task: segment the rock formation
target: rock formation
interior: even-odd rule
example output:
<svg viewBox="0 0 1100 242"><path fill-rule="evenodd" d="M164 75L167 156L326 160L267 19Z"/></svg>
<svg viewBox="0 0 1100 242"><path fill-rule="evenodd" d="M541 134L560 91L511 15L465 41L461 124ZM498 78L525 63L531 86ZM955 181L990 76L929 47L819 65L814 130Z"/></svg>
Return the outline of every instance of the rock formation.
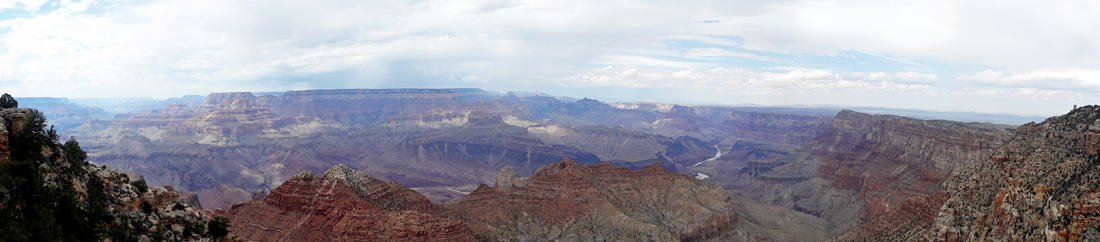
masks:
<svg viewBox="0 0 1100 242"><path fill-rule="evenodd" d="M828 221L780 207L748 203L727 193L711 182L694 179L683 174L669 171L656 163L639 171L609 164L585 165L566 159L541 168L531 177L520 177L510 166L501 170L495 186L481 185L458 202L440 205L429 203L424 196L393 182L384 182L342 165L335 166L319 177L307 172L300 173L282 184L268 196L211 213L231 218L234 233L244 239L262 241L310 241L317 238L358 241L691 241L810 241L825 237Z"/></svg>
<svg viewBox="0 0 1100 242"><path fill-rule="evenodd" d="M102 166L96 166L85 162L86 154L74 139L62 144L56 143L56 130L46 128L46 121L43 113L30 109L9 108L0 110L0 166L0 232L0 241L55 241L70 240L93 241L103 240L126 241L148 240L169 241L203 241L207 222L200 212L187 203L186 198L194 195L177 193L170 187L148 189L144 180L132 179L125 173Z"/></svg>
<svg viewBox="0 0 1100 242"><path fill-rule="evenodd" d="M711 175L726 188L762 203L782 206L824 218L834 223L831 232L835 234L843 233L863 221L888 211L911 209L906 203L909 198L929 196L942 189L942 185L953 171L966 165L979 163L1010 137L1009 126L915 119L886 115L872 115L845 110L838 113L826 129L802 149L792 151L780 149L760 149L757 145L746 142L751 149L743 148L747 153L733 151L718 158L716 164L730 164L713 168ZM794 144L801 139L780 140ZM761 147L777 147L774 145L765 145Z"/></svg>
<svg viewBox="0 0 1100 242"><path fill-rule="evenodd" d="M1085 106L1074 110L1065 115L1050 118L1040 124L1030 123L1019 127L1016 131L1014 138L999 149L983 163L959 173L956 179L946 185L946 190L950 197L939 210L930 238L934 240L954 241L969 240L985 241L989 240L1006 241L1100 241L1100 192L1096 192L1100 185L1100 106Z"/></svg>
<svg viewBox="0 0 1100 242"><path fill-rule="evenodd" d="M1100 182L1100 173L1097 169L1100 159L1097 154L1100 147L1100 106L1084 106L1064 115L1050 118L1039 124L1031 123L1020 126L1011 140L1007 141L989 157L957 169L941 190L927 196L911 197L900 209L889 211L834 239L838 241L1047 241L1095 241L1100 239L1100 213L1095 212L1100 197L1095 190Z"/></svg>
<svg viewBox="0 0 1100 242"><path fill-rule="evenodd" d="M565 240L584 241L593 240L656 241L699 240L717 237L731 230L738 219L733 210L735 204L731 196L712 183L697 180L683 174L671 172L656 164L637 171L605 163L597 165L585 165L566 159L541 168L530 177L520 177L509 167L501 170L494 187L482 185L458 202L447 205L460 218L466 219L477 232L493 240Z"/></svg>
<svg viewBox="0 0 1100 242"><path fill-rule="evenodd" d="M1004 129L990 129L968 126L964 123L910 119L896 116L863 114L843 110L833 122L831 129L821 136L811 148L811 152L822 157L818 171L818 176L833 181L833 186L839 189L858 191L859 195L868 204L864 209L866 217L874 216L898 206L911 196L930 194L941 189L941 185L956 168L979 162L990 155L1010 137L1011 133Z"/></svg>
<svg viewBox="0 0 1100 242"><path fill-rule="evenodd" d="M394 182L383 182L346 166L338 165L328 170L320 178L309 172L298 173L274 190L265 198L235 205L229 210L220 210L215 213L229 218L235 226L230 229L242 239L260 241L313 241L320 238L336 241L474 241L476 237L462 221L444 217L443 212L430 203L424 196Z"/></svg>

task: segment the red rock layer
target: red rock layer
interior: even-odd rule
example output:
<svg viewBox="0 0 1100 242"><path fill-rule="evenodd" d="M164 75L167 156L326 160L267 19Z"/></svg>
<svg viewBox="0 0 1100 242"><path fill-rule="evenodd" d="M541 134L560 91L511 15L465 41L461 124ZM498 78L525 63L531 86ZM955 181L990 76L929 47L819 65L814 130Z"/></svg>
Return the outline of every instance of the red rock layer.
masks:
<svg viewBox="0 0 1100 242"><path fill-rule="evenodd" d="M845 110L837 114L829 129L811 143L811 152L815 155L822 156L817 176L831 180L836 188L858 191L861 198L866 201L865 216L872 217L897 208L910 197L930 194L941 189L942 185L956 168L975 163L987 157L1012 134L1002 129L988 129L955 122L913 119L887 115L871 115Z"/></svg>
<svg viewBox="0 0 1100 242"><path fill-rule="evenodd" d="M656 241L695 240L713 238L731 230L738 217L732 212L734 204L732 197L714 183L697 180L680 173L675 173L655 164L638 171L605 163L598 165L582 165L565 158L562 162L545 166L529 177L518 177L510 166L502 170L494 187L482 185L458 202L448 206L456 216L468 220L479 234L491 239L518 240L593 240Z"/></svg>
<svg viewBox="0 0 1100 242"><path fill-rule="evenodd" d="M898 208L867 220L863 223L844 234L835 238L829 239L831 241L930 241L929 233L935 220L940 207L948 200L948 194L942 190L929 195L922 195L911 197L903 203Z"/></svg>
<svg viewBox="0 0 1100 242"><path fill-rule="evenodd" d="M315 241L319 240L338 241L474 241L475 237L462 221L440 217L442 213L422 195L393 182L383 182L345 166L339 165L329 170L320 178L309 172L299 173L271 192L266 198L235 205L228 211L220 210L215 213L230 218L233 225L230 229L238 236L247 240L264 241Z"/></svg>

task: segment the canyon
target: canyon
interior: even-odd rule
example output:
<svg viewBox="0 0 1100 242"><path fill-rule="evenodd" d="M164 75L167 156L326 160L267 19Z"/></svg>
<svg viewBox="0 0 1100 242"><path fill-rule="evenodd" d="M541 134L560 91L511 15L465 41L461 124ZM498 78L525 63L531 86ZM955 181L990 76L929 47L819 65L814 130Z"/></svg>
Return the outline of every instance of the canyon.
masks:
<svg viewBox="0 0 1100 242"><path fill-rule="evenodd" d="M887 239L936 240L1007 238L1035 239L1040 237L1002 237L1008 230L973 229L966 219L943 217L949 207L955 217L1000 197L957 197L959 193L973 194L988 181L967 181L995 173L989 157L1000 157L1006 147L1068 145L1091 141L1086 134L1073 141L1015 141L1022 136L1041 136L1051 132L1026 126L920 119L847 110L766 108L614 102L533 95L497 95L477 89L363 89L359 90L315 90L278 93L213 93L201 103L171 103L159 109L117 115L110 121L92 119L63 132L80 140L91 162L142 175L153 186L168 186L193 195L205 209L269 232L239 230L238 235L250 238L276 238L274 234L319 235L351 239L378 238L429 240L620 240L807 241L819 240L858 241ZM1081 212L1074 221L1049 230L1042 238L1092 238L1090 212ZM381 221L357 227L341 222L364 214L402 221L400 226ZM1088 211L1090 200L1067 200L1044 213L1059 214L1073 201L1075 211ZM397 197L370 197L361 191L382 188ZM1020 212L1005 211L994 221L1005 221ZM1088 193L1090 185L1081 185L1070 194ZM1059 179L1090 179L1086 175L1063 175ZM1089 159L1081 158L1084 165L1060 165L1085 169ZM1021 201L1013 192L1003 192L1013 201ZM1051 186L1034 191L1061 191ZM441 235L437 238L421 237L424 233ZM414 207L392 207L404 203Z"/></svg>

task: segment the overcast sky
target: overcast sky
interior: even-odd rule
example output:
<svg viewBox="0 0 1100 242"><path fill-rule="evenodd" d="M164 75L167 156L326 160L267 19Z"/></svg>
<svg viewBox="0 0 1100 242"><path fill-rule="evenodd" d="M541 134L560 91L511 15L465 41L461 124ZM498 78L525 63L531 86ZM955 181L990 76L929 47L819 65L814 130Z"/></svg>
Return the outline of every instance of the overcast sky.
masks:
<svg viewBox="0 0 1100 242"><path fill-rule="evenodd" d="M176 0L136 1L0 0L0 90L17 96L90 97L168 97L215 92L355 88L431 88L476 87L491 91L525 91L612 101L653 101L708 104L816 105L823 104L998 113L1050 115L1065 113L1073 106L1100 103L1100 1L685 1L583 0L527 1L483 0L292 1Z"/></svg>

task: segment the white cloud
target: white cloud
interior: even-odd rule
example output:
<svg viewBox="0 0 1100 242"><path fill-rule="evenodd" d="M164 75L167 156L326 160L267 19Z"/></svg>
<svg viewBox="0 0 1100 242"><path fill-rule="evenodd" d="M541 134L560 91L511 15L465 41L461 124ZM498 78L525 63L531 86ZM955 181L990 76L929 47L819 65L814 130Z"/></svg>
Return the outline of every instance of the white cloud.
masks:
<svg viewBox="0 0 1100 242"><path fill-rule="evenodd" d="M59 0L47 8L44 0L0 0L0 10L22 12L0 20L0 87L19 96L173 96L225 91L267 91L312 88L452 87L459 85L490 87L551 80L567 87L687 88L728 93L838 93L890 91L943 95L1038 96L1054 98L1062 94L1100 93L1100 33L1100 2L1024 2L935 0L916 2L848 0L720 1L671 1L631 0L615 1L457 0L379 1L375 0L261 1L172 0L136 1ZM879 67L875 60L888 60L905 68ZM741 58L763 62L721 62ZM616 66L609 69L585 69L592 66ZM947 73L967 73L958 78Z"/></svg>
<svg viewBox="0 0 1100 242"><path fill-rule="evenodd" d="M1100 71L1084 70L1054 71L1038 71L1020 74L1007 74L1002 71L995 71L988 69L981 72L973 74L960 76L956 79L961 82L984 86L995 87L1003 87L1027 89L1069 91L1091 93L1100 92ZM1036 93L1034 92L1024 92L1027 93Z"/></svg>
<svg viewBox="0 0 1100 242"><path fill-rule="evenodd" d="M852 73L849 78L865 82L870 82L874 83L883 82L893 82L905 84L935 85L940 80L936 74L928 74L909 71L907 72L898 72L894 74L887 74L883 72L861 73Z"/></svg>
<svg viewBox="0 0 1100 242"><path fill-rule="evenodd" d="M748 53L731 51L715 48L697 48L686 52L682 54L684 57L701 59L705 59L717 57L737 57L755 60L767 61L772 62L783 62L780 60L772 57L759 55Z"/></svg>
<svg viewBox="0 0 1100 242"><path fill-rule="evenodd" d="M1014 1L1010 2L986 0L965 1L933 0L912 2L906 1L783 1L770 3L760 11L739 15L723 15L719 12L700 17L719 19L723 21L696 30L701 34L736 36L744 38L743 46L752 49L821 53L825 54L848 50L866 51L949 62L977 63L990 66L1031 71L1046 68L1075 68L1100 69L1100 32L1094 31L1100 22L1100 1Z"/></svg>
<svg viewBox="0 0 1100 242"><path fill-rule="evenodd" d="M687 69L679 70L660 68L639 68L607 67L586 70L576 76L565 78L561 81L563 85L598 86L615 86L631 88L639 88L643 87L665 89L688 90L700 92L744 94L781 94L804 93L833 93L871 91L889 91L922 92L931 87L928 83L914 83L909 77L927 78L936 75L916 73L900 73L892 75L885 75L872 82L865 80L867 75L854 79L843 77L839 74L823 70L795 70L784 73L758 73L748 69L738 68L717 68L706 70Z"/></svg>
<svg viewBox="0 0 1100 242"><path fill-rule="evenodd" d="M0 0L0 11L11 9L19 9L29 11L37 11L42 5L49 0Z"/></svg>
<svg viewBox="0 0 1100 242"><path fill-rule="evenodd" d="M512 80L529 76L570 75L577 64L600 58L609 60L608 64L650 64L678 67L698 67L694 64L611 54L628 47L658 41L676 31L677 22L668 18L650 18L668 12L665 7L636 2L544 1L281 1L271 2L202 0L194 1L172 0L121 4L96 14L83 13L90 7L100 6L91 0L76 2L63 0L59 10L30 17L5 20L0 24L0 58L11 60L0 63L0 86L29 95L60 96L129 96L138 93L163 97L183 94L239 90L258 91L293 87L304 80L312 80L314 88L347 88L413 86L441 86L447 84L431 84L474 75L479 80ZM54 88L50 86L83 86L77 89ZM95 93L75 91L97 89ZM140 93L137 88L154 89Z"/></svg>

